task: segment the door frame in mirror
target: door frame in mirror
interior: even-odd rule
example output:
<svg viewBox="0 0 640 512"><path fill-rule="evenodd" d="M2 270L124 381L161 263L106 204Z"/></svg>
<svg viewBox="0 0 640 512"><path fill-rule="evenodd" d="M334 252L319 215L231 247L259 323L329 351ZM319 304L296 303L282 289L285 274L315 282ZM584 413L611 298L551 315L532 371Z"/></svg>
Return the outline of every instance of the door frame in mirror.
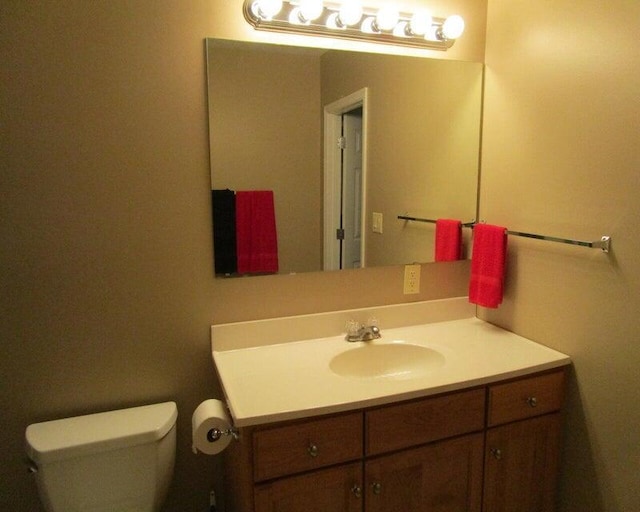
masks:
<svg viewBox="0 0 640 512"><path fill-rule="evenodd" d="M368 137L368 88L365 87L328 105L324 106L323 112L324 130L324 164L323 169L324 177L323 253L323 270L340 270L340 245L336 235L336 226L340 226L341 206L341 178L340 174L342 155L338 141L342 134L341 123L341 115L361 106L363 114L362 167L362 203L361 213L362 241L360 251L361 266L366 267L366 205Z"/></svg>

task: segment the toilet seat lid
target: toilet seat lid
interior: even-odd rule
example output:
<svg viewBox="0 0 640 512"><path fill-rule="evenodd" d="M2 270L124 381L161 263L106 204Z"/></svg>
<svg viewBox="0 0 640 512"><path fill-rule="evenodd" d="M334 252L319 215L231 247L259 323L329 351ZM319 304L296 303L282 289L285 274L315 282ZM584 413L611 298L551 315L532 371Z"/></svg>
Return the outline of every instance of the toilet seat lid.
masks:
<svg viewBox="0 0 640 512"><path fill-rule="evenodd" d="M42 464L69 458L83 456L105 451L154 442L163 438L175 424L177 416L177 407L174 401L73 417L33 424L28 426L25 433L28 455L34 462Z"/></svg>

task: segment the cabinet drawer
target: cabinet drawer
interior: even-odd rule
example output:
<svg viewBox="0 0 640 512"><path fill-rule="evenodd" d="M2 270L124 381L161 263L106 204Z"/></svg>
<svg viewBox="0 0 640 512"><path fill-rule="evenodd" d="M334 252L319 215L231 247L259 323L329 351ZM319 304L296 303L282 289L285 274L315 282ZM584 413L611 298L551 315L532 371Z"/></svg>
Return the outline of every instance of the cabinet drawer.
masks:
<svg viewBox="0 0 640 512"><path fill-rule="evenodd" d="M485 389L481 388L405 403L365 412L365 450L367 455L374 455L480 430L484 429Z"/></svg>
<svg viewBox="0 0 640 512"><path fill-rule="evenodd" d="M559 410L562 405L564 393L564 370L540 375L503 384L494 385L489 387L488 427L540 415Z"/></svg>
<svg viewBox="0 0 640 512"><path fill-rule="evenodd" d="M256 431L253 436L254 462L254 481L261 481L322 467L338 463L356 460L362 457L362 412L348 414L289 424Z"/></svg>

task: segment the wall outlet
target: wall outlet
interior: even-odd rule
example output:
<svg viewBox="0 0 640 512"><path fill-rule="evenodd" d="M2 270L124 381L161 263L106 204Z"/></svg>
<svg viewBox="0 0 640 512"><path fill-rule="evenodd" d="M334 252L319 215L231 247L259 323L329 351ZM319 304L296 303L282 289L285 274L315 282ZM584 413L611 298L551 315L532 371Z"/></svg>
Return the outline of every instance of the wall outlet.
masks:
<svg viewBox="0 0 640 512"><path fill-rule="evenodd" d="M411 265L405 265L404 276L404 294L418 294L420 290L420 272L421 268L420 264L413 264Z"/></svg>
<svg viewBox="0 0 640 512"><path fill-rule="evenodd" d="M383 232L383 214L381 213L376 212L372 212L372 230L374 233L378 233L382 234Z"/></svg>

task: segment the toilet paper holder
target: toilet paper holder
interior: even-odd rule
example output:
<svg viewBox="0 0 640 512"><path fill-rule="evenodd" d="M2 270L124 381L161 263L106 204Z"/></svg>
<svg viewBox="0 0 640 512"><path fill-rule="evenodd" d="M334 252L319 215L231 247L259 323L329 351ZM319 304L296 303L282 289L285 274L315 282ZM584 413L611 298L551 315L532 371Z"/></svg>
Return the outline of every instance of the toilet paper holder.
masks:
<svg viewBox="0 0 640 512"><path fill-rule="evenodd" d="M224 436L232 436L235 441L239 440L239 431L234 428L224 429L224 430L217 428L212 428L208 430L206 437L209 442L213 443L219 440Z"/></svg>

